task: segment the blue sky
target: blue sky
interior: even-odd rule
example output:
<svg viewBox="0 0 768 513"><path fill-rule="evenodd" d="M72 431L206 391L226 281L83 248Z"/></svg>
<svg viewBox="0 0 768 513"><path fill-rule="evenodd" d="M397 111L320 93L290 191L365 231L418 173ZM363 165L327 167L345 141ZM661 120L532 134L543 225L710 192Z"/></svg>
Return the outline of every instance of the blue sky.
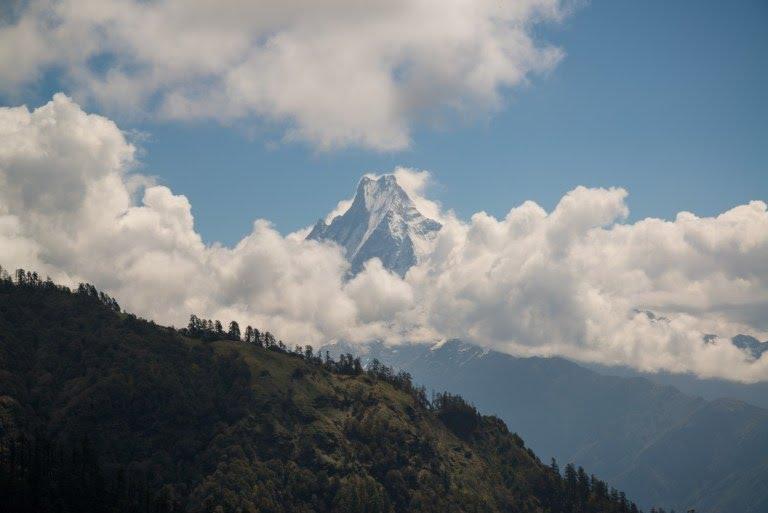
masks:
<svg viewBox="0 0 768 513"><path fill-rule="evenodd" d="M318 150L304 143L281 143L279 134L207 122L137 122L106 111L124 129L137 129L150 137L141 143L143 170L191 200L197 227L206 240L232 244L249 232L254 218L268 218L284 233L311 223L351 193L359 176L366 171L386 172L398 165L431 170L437 183L430 194L464 218L481 209L501 217L512 207L529 198L550 209L565 192L577 185L626 187L629 192L630 220L650 216L669 218L682 209L709 216L752 199L768 199L768 30L768 5L763 1L660 1L596 0L582 7L562 23L537 27L535 37L563 48L566 58L546 76L534 76L529 84L507 91L505 107L498 113L435 128L419 126L412 135L411 148L387 153L366 149ZM41 102L59 87L55 76L22 100L32 105ZM90 111L102 112L98 106L87 105Z"/></svg>

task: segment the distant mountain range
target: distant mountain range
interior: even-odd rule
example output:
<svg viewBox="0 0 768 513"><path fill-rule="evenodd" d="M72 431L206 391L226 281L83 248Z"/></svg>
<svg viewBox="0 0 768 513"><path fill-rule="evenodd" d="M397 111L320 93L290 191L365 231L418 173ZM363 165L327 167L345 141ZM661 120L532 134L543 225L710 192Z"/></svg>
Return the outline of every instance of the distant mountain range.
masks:
<svg viewBox="0 0 768 513"><path fill-rule="evenodd" d="M753 512L768 512L768 435L768 411L737 400L721 399L710 401L684 394L673 387L654 383L644 378L631 378L601 375L562 358L519 358L454 340L435 346L416 344L389 347L375 342L363 350L363 361L367 363L374 359L411 373L416 381L435 391L446 390L461 394L481 409L498 415L523 437L540 456L585 466L610 483L627 491L644 507L662 503L683 511L692 507L703 513ZM323 349L336 353L361 351L358 347L336 344Z"/></svg>
<svg viewBox="0 0 768 513"><path fill-rule="evenodd" d="M580 365L601 374L629 378L644 378L658 384L672 386L688 395L697 396L710 400L725 398L737 399L768 410L768 382L746 383L737 382L716 378L702 378L690 373L681 374L662 371L653 373L640 371L627 367L607 366L593 363Z"/></svg>

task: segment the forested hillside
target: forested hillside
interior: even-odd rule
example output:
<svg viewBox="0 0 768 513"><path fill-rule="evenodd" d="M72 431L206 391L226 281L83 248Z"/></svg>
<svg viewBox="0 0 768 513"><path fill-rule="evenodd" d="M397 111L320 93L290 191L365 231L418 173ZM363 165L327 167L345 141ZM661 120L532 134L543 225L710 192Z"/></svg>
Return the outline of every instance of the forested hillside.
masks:
<svg viewBox="0 0 768 513"><path fill-rule="evenodd" d="M75 292L21 271L14 277L0 280L0 485L6 511L46 511L385 512L630 512L638 509L622 495L580 469L543 464L501 420L483 415L460 397L442 393L430 398L407 375L373 363L366 371L351 355L334 360L301 346L291 350L266 332L194 318L186 329L176 331L122 312L115 300L84 284Z"/></svg>

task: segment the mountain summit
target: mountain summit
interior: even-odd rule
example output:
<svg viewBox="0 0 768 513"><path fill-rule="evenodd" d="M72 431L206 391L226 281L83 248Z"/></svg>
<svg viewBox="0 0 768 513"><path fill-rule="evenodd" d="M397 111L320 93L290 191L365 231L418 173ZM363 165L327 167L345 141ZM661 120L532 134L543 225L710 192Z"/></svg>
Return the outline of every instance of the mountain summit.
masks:
<svg viewBox="0 0 768 513"><path fill-rule="evenodd" d="M330 240L340 245L355 274L360 271L367 260L378 257L386 268L402 276L419 260L441 227L441 224L422 215L406 192L398 183L394 175L384 175L378 178L364 176L359 183L353 202L349 208L343 215L337 216L328 225L321 219L317 223L307 238L313 240Z"/></svg>

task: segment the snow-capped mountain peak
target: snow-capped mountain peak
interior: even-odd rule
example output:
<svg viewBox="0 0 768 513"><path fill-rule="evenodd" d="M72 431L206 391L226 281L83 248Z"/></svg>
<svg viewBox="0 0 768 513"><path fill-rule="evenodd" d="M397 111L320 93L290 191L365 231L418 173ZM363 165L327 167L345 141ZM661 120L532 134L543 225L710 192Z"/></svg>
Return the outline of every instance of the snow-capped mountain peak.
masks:
<svg viewBox="0 0 768 513"><path fill-rule="evenodd" d="M440 223L421 215L406 192L398 183L394 175L384 175L377 178L366 176L360 180L353 202L345 214L335 217L329 225L320 219L307 238L314 240L332 240L343 248L346 258L352 263L352 272L357 273L369 258L378 257L386 268L403 276L411 266L416 264L441 227Z"/></svg>

